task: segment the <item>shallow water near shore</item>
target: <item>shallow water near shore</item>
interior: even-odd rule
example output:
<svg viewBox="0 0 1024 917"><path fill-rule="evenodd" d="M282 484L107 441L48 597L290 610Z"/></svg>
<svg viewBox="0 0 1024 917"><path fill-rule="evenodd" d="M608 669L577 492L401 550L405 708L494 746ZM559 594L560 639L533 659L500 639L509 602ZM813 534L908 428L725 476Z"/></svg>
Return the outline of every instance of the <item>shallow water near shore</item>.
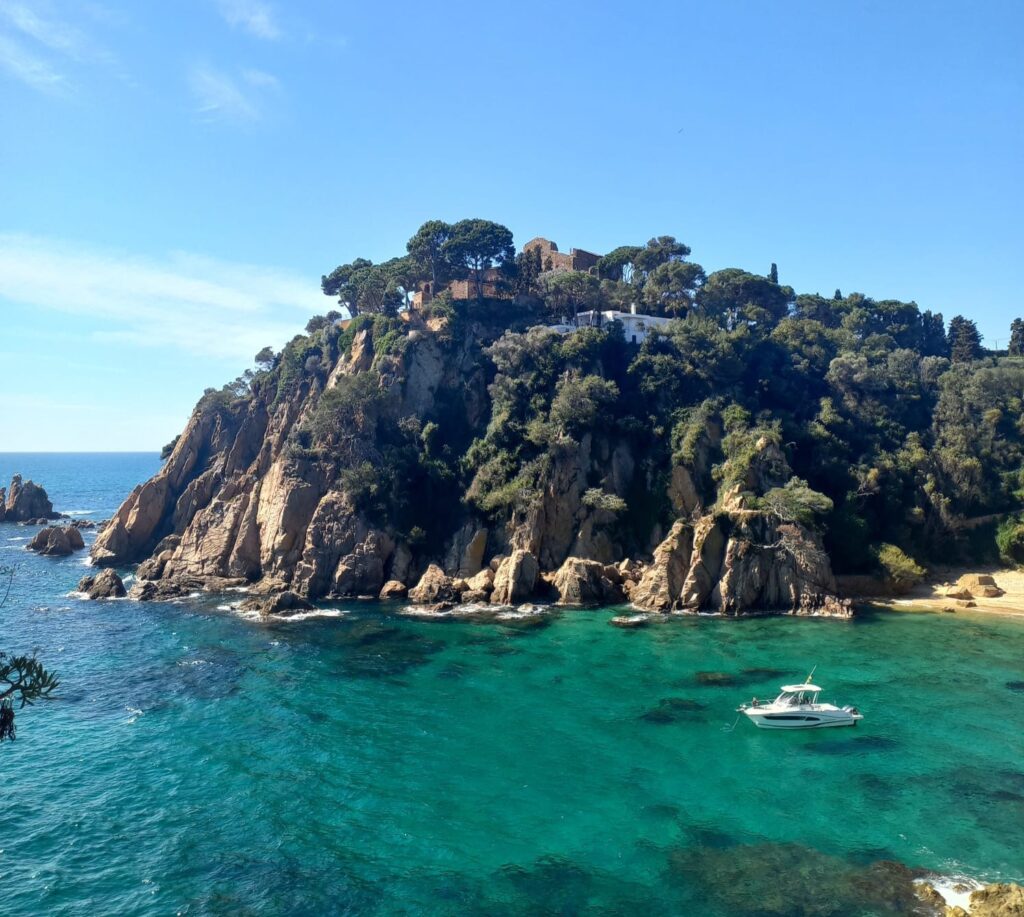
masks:
<svg viewBox="0 0 1024 917"><path fill-rule="evenodd" d="M610 609L492 622L410 618L394 606L363 602L333 605L337 616L260 625L223 610L224 596L169 603L85 602L66 596L86 570L83 553L66 559L37 558L22 551L30 529L0 524L0 562L22 562L10 602L0 613L0 649L38 652L62 678L61 700L19 712L19 740L0 747L3 782L0 827L1 913L477 913L878 914L907 912L907 878L881 860L992 881L1024 880L1024 691L1024 629L1019 621L947 615L874 614L857 621L677 618L632 631L609 627ZM48 458L50 472L33 467L34 457L0 456L0 483L16 470L46 485L57 509L109 515L130 488L158 466L155 456ZM827 699L857 705L866 717L857 728L775 734L736 720L735 705L801 678L814 664Z"/></svg>

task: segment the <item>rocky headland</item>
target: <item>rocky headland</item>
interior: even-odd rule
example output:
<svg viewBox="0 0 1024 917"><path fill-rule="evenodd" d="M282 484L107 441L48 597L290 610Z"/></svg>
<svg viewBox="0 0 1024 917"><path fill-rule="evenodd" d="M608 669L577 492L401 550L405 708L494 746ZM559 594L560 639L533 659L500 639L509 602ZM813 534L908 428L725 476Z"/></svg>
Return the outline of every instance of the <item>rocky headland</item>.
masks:
<svg viewBox="0 0 1024 917"><path fill-rule="evenodd" d="M573 606L630 602L646 611L851 615L850 606L839 599L829 560L813 527L761 503L761 496L785 487L793 477L777 438L754 435L739 459L724 459L727 474L712 477L711 465L722 462L722 419L709 414L692 434L689 460L666 456L660 468L635 443L630 431L574 417L545 431L549 446L506 500L484 492L496 461L468 461L486 448L503 409L503 387L515 382L508 360L562 348L566 338L541 328L518 333L480 320L410 313L402 320L331 325L293 343L241 391L208 392L194 412L160 472L133 491L94 542L91 559L100 566L138 565L133 595L144 599L251 584L255 593L292 595L305 602L338 597L406 597L413 603L446 607L458 603L516 604L535 598ZM463 470L462 480L451 480L450 467Z"/></svg>

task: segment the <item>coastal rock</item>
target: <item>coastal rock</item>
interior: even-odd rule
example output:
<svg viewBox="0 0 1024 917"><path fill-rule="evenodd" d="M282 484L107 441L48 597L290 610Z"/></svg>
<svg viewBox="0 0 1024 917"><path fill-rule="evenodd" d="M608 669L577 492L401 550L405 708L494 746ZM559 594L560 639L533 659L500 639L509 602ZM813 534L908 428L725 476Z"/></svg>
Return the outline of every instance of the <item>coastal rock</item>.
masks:
<svg viewBox="0 0 1024 917"><path fill-rule="evenodd" d="M112 569L106 568L94 576L84 577L78 584L77 590L86 594L88 598L92 600L124 597L127 593L121 577Z"/></svg>
<svg viewBox="0 0 1024 917"><path fill-rule="evenodd" d="M991 575L983 574L965 574L959 578L954 586L947 589L945 593L947 597L967 600L980 597L991 598L1002 596L1005 592L997 584L995 580Z"/></svg>
<svg viewBox="0 0 1024 917"><path fill-rule="evenodd" d="M408 590L405 584L397 580L388 580L382 587L379 593L379 598L383 600L404 598L407 594Z"/></svg>
<svg viewBox="0 0 1024 917"><path fill-rule="evenodd" d="M448 577L440 567L435 564L430 564L417 584L408 594L409 600L418 605L432 605L444 603L453 603L458 601L458 595L454 589L452 579Z"/></svg>
<svg viewBox="0 0 1024 917"><path fill-rule="evenodd" d="M632 614L630 615L621 615L612 617L609 622L613 626L625 629L633 629L647 626L650 622L650 616L643 614Z"/></svg>
<svg viewBox="0 0 1024 917"><path fill-rule="evenodd" d="M970 917L1024 917L1024 887L1014 883L1000 883L988 885L971 893L970 901Z"/></svg>
<svg viewBox="0 0 1024 917"><path fill-rule="evenodd" d="M686 522L680 520L674 523L668 535L655 551L653 560L630 595L631 601L639 608L653 611L666 612L675 607L681 594L689 567L689 561L693 546L693 528Z"/></svg>
<svg viewBox="0 0 1024 917"><path fill-rule="evenodd" d="M311 610L315 607L303 597L292 591L285 591L266 597L255 597L245 600L240 606L241 610L256 611L263 615L285 615Z"/></svg>
<svg viewBox="0 0 1024 917"><path fill-rule="evenodd" d="M552 578L551 584L558 596L557 605L580 606L617 603L623 601L624 595L619 585L611 576L621 577L615 567L609 567L596 561L569 556Z"/></svg>
<svg viewBox="0 0 1024 917"><path fill-rule="evenodd" d="M54 513L52 504L43 488L32 481L23 481L21 474L15 474L7 491L4 506L3 521L18 522L33 520L48 520L58 518L59 514Z"/></svg>
<svg viewBox="0 0 1024 917"><path fill-rule="evenodd" d="M523 601L532 595L538 578L539 566L536 558L528 550L516 549L508 557L503 560L495 573L493 587L490 597L491 604L510 605Z"/></svg>
<svg viewBox="0 0 1024 917"><path fill-rule="evenodd" d="M84 548L84 542L78 529L71 526L64 527L47 527L40 530L27 545L27 549L47 556L65 556Z"/></svg>
<svg viewBox="0 0 1024 917"><path fill-rule="evenodd" d="M445 565L446 569L452 570L456 576L466 578L471 577L481 570L487 542L488 528L479 527L467 522L456 534L448 553Z"/></svg>

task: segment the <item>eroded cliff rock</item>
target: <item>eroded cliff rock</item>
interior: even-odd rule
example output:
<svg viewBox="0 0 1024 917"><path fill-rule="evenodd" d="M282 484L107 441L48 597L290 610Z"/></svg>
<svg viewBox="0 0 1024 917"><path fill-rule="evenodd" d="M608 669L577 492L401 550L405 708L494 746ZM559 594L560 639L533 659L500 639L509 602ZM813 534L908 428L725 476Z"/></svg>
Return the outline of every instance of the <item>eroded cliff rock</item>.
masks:
<svg viewBox="0 0 1024 917"><path fill-rule="evenodd" d="M44 488L30 480L24 482L20 474L15 474L4 498L4 490L0 488L0 521L15 522L24 522L40 519L48 520L58 518Z"/></svg>
<svg viewBox="0 0 1024 917"><path fill-rule="evenodd" d="M836 607L829 563L811 530L755 509L766 490L783 485L790 473L777 437L766 434L743 449L745 466L729 470L723 494L716 490L723 442L717 416L703 415L679 452L655 462L632 445L630 432L596 417L588 429L572 429L574 410L561 408L564 428L555 425L553 405L531 394L518 421L531 444L547 443L542 458L525 459L500 440L483 447L494 424L494 366L483 348L500 333L465 320L414 314L403 320L362 317L347 333L335 327L290 343L272 369L202 398L161 472L134 490L96 539L91 556L100 567L138 564L133 596L161 598L249 583L258 595L291 594L306 602L328 597L381 596L430 605L463 602L511 605L545 594L566 605L608 604L629 599L645 610L800 611ZM530 346L556 348L561 337L529 332ZM475 460L495 477L476 483L467 458L476 449ZM557 392L577 379L569 369L551 383Z"/></svg>

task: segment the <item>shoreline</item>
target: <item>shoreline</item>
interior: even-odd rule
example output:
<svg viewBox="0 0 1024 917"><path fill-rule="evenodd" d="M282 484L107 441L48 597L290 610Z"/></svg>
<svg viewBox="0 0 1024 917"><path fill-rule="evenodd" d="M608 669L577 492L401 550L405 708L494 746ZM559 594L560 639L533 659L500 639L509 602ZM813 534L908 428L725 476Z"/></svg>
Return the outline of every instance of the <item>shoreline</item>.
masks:
<svg viewBox="0 0 1024 917"><path fill-rule="evenodd" d="M855 603L875 606L897 612L922 613L954 613L958 615L995 616L1024 619L1024 570L1005 567L986 566L982 567L941 567L933 569L922 583L902 595L865 595L849 596ZM946 594L962 575L981 574L992 576L1003 594L997 597L973 596L968 602Z"/></svg>

